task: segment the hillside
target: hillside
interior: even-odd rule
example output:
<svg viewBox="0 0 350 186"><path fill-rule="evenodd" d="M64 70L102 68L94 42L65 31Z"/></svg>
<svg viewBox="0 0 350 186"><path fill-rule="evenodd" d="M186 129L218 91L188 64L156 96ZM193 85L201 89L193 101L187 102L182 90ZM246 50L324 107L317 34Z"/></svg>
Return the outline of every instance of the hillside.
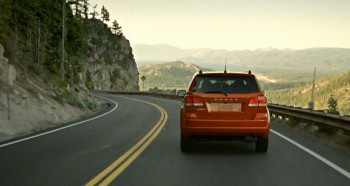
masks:
<svg viewBox="0 0 350 186"><path fill-rule="evenodd" d="M140 76L144 76L147 78L145 82L145 90L149 90L149 88L153 88L157 87L160 89L188 89L189 84L194 74L200 70L201 70L205 73L207 71L213 71L212 69L200 67L194 64L188 64L181 61L171 62L158 64L154 64L143 66L139 68ZM261 82L268 84L272 84L278 82L279 80L271 78L267 76L258 73L254 73ZM236 71L232 71L228 68L227 72L238 72ZM140 81L140 87L142 87L142 81ZM223 72L224 68L219 71L219 72ZM240 72L245 72L243 71L237 71Z"/></svg>
<svg viewBox="0 0 350 186"><path fill-rule="evenodd" d="M145 90L149 90L149 88L153 88L157 87L160 89L188 89L188 85L193 77L194 73L198 72L200 69L205 70L210 70L206 68L201 68L193 64L186 64L180 61L175 61L177 62L173 62L158 64L154 64L143 66L139 68L140 77L144 75L147 79L145 81ZM140 88L142 91L142 81L139 82Z"/></svg>
<svg viewBox="0 0 350 186"><path fill-rule="evenodd" d="M108 27L106 18L100 19L89 16L87 1L77 1L35 0L15 1L5 0L0 2L0 117L0 141L28 134L84 117L98 111L104 105L101 101L92 96L88 88L89 82L92 82L92 89L101 90L138 91L138 71L129 42L123 35L122 30ZM77 11L84 7L86 11Z"/></svg>
<svg viewBox="0 0 350 186"><path fill-rule="evenodd" d="M228 50L206 49L182 49L167 45L137 45L133 46L135 57L139 66L168 61L180 60L187 63L191 63L214 69L220 69L226 58L228 63L228 69L246 70L249 69L256 71L270 70L287 72L290 70L312 70L315 66L320 73L325 72L325 76L341 72L345 72L350 69L350 49L342 48L314 48L301 50L281 49L275 49L271 48L252 50Z"/></svg>
<svg viewBox="0 0 350 186"><path fill-rule="evenodd" d="M327 102L332 93L338 101L338 106L339 110L342 115L350 115L350 71L339 74L326 78L321 79L316 82L315 91L315 110L324 110L328 108L328 104ZM295 106L307 108L308 106L308 102L311 100L312 84L307 84L307 85L296 87L298 88L289 88L277 90L267 90L266 94L270 103L277 103L285 105Z"/></svg>
<svg viewBox="0 0 350 186"><path fill-rule="evenodd" d="M160 89L188 89L188 85L194 73L198 72L201 68L204 71L211 69L204 69L192 64L187 64L180 61L167 63L147 65L139 68L140 76L144 76L147 78L145 82L145 90L157 87ZM266 93L269 102L272 103L302 107L307 108L311 97L312 84L310 82L302 81L298 81L298 77L295 77L294 81L286 79L282 76L278 79L274 79L268 76L253 72L261 83L262 86ZM320 110L326 110L328 107L328 98L333 94L338 100L338 107L341 114L350 115L350 71L324 78L322 78L316 82L315 93L315 109ZM142 81L140 81L140 86L142 91Z"/></svg>
<svg viewBox="0 0 350 186"><path fill-rule="evenodd" d="M114 30L108 27L107 22L105 18L98 19L75 9L83 8L89 4L82 5L83 1L68 1L63 5L54 0L40 1L41 0L23 1L13 1L5 0L0 5L1 12L0 13L0 43L4 46L5 50L4 56L9 59L9 63L29 74L36 74L47 83L57 88L66 88L67 84L71 87L82 89L86 89L88 82L92 81L95 89L104 90L138 90L138 73L132 50L128 41L123 35L120 29ZM63 8L65 11L65 19L62 19L62 14ZM62 61L62 52L64 58Z"/></svg>

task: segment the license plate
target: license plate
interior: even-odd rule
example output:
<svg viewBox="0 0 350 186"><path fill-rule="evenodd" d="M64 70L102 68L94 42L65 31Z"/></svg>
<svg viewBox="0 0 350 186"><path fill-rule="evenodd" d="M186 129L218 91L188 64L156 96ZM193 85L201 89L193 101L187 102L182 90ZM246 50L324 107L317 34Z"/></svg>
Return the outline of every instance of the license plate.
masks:
<svg viewBox="0 0 350 186"><path fill-rule="evenodd" d="M241 112L241 108L242 104L240 103L210 103L210 109L211 111L215 111L232 112Z"/></svg>

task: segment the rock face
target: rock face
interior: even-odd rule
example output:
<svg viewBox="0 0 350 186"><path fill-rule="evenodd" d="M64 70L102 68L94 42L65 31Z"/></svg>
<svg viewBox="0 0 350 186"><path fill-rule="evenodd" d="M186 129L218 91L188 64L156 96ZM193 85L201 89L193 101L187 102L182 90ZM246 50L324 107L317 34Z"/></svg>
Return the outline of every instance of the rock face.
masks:
<svg viewBox="0 0 350 186"><path fill-rule="evenodd" d="M2 81L7 84L11 86L13 86L13 84L16 79L16 71L14 66L10 64L8 64L8 59L3 56L4 50L3 46L0 43L0 73L1 81Z"/></svg>
<svg viewBox="0 0 350 186"><path fill-rule="evenodd" d="M23 76L26 78L18 78L16 81L16 75L22 75L20 68L17 68L18 73L17 74L14 65L9 64L9 60L3 56L4 50L3 46L0 43L0 141L6 140L25 135L52 127L62 123L66 123L70 121L80 119L81 117L93 113L89 111L72 106L68 104L61 104L55 99L56 95L46 84L41 81L30 76Z"/></svg>
<svg viewBox="0 0 350 186"><path fill-rule="evenodd" d="M139 91L138 79L138 71L129 41L122 35L118 35L112 34L107 25L99 20L87 20L84 24L84 37L88 43L88 49L86 52L87 59L84 65L84 72L82 75L86 86L90 80L91 81L95 90L102 90L107 91L111 90L116 91Z"/></svg>

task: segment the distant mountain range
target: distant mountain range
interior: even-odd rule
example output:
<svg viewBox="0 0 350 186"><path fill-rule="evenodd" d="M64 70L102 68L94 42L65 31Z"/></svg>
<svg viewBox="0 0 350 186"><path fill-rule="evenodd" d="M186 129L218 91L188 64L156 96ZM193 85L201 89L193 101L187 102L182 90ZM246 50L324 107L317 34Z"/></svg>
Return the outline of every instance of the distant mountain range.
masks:
<svg viewBox="0 0 350 186"><path fill-rule="evenodd" d="M200 49L183 49L168 45L134 45L133 50L138 67L139 66L179 60L188 63L192 63L197 65L214 69L224 69L225 59L227 60L228 69L235 70L249 69L256 70L272 69L279 70L286 70L290 69L297 70L313 69L315 67L321 70L334 70L335 73L344 72L350 69L350 49L342 48L313 48L301 50L279 49L270 48L253 50L228 50L208 49L204 48Z"/></svg>

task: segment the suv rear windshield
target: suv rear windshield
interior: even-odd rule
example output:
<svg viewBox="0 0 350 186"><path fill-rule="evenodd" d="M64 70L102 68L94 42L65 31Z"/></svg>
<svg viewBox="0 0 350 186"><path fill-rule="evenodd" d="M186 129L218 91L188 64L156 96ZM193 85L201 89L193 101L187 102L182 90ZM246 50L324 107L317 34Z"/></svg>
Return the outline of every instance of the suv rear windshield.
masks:
<svg viewBox="0 0 350 186"><path fill-rule="evenodd" d="M208 93L255 93L259 92L259 90L256 81L254 77L201 77L200 76L196 78L196 82L194 87L193 88L193 92Z"/></svg>

